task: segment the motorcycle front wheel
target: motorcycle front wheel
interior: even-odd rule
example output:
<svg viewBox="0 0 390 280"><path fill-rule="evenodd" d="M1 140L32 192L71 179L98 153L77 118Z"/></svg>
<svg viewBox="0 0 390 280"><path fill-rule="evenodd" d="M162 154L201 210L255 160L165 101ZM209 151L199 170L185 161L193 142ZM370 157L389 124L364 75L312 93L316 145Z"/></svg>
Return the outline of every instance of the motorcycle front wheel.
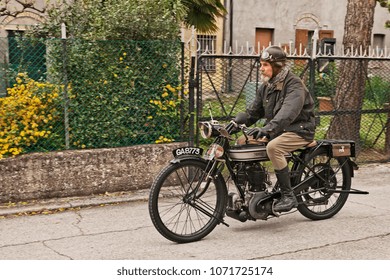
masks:
<svg viewBox="0 0 390 280"><path fill-rule="evenodd" d="M330 218L337 214L342 208L347 200L351 186L351 171L347 157L334 158L330 156L326 147L322 147L310 154L305 161L307 166L302 166L298 172L298 176L295 179L294 185L313 177L314 173L318 173L322 179L314 180L311 185L294 191L297 197L298 203L298 211L304 216L313 220L321 220Z"/></svg>
<svg viewBox="0 0 390 280"><path fill-rule="evenodd" d="M149 198L149 212L152 222L159 233L169 240L179 243L184 243L197 241L208 235L222 220L225 212L227 192L222 176L209 176L206 171L207 164L200 160L190 159L171 164L164 168L159 174L152 185Z"/></svg>

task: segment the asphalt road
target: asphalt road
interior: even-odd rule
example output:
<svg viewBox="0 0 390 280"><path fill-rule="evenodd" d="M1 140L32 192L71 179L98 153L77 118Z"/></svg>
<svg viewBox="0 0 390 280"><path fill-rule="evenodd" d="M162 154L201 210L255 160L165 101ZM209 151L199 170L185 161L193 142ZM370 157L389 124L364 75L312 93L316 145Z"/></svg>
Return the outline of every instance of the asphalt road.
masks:
<svg viewBox="0 0 390 280"><path fill-rule="evenodd" d="M372 164L359 168L353 181L353 188L369 191L370 195L351 195L342 211L331 219L322 221L310 221L297 212L267 221L250 221L243 223L229 218L225 219L231 227L220 225L208 236L200 242L179 245L166 240L155 230L150 220L146 201L140 201L62 211L52 214L44 214L15 217L7 217L0 219L0 259L5 260L184 260L361 260L390 260L390 164Z"/></svg>

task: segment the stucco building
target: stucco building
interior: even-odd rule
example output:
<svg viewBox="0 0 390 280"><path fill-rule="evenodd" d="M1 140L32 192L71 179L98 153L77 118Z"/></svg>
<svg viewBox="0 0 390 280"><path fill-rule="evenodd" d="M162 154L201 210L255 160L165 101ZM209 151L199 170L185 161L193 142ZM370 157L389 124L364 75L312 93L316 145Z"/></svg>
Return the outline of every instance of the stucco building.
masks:
<svg viewBox="0 0 390 280"><path fill-rule="evenodd" d="M202 49L213 46L216 52L220 51L227 46L233 49L242 45L247 44L256 51L269 44L281 44L290 48L300 48L310 47L312 37L318 32L319 38L334 38L336 47L341 47L344 30L344 22L348 0L335 0L321 1L301 0L297 1L283 0L222 0L228 12L224 19L219 19L220 31L216 34L198 34ZM6 37L16 31L22 31L33 25L38 24L44 21L46 10L52 5L59 5L57 0L0 0L0 37ZM376 5L374 27L372 33L372 46L383 48L390 45L390 30L383 26L390 17L388 10ZM186 40L191 35L187 31Z"/></svg>
<svg viewBox="0 0 390 280"><path fill-rule="evenodd" d="M318 30L319 39L326 38L334 38L337 50L341 47L344 33L344 22L347 9L347 0L335 0L321 1L301 0L297 1L283 0L270 1L266 0L224 0L225 6L229 13L225 19L223 29L223 40L232 44L233 50L237 44L239 46L247 42L255 48L267 46L269 43L274 44L280 44L289 48L309 48L313 37ZM374 26L372 32L372 46L381 48L390 47L390 30L384 27L386 21L390 18L390 14L386 8L381 8L377 2L375 10Z"/></svg>

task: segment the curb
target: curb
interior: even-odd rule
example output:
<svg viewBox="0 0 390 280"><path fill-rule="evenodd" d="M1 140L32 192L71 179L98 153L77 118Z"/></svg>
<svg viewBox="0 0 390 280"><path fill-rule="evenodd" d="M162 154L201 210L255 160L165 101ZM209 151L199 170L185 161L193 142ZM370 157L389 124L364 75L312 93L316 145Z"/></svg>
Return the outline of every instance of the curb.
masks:
<svg viewBox="0 0 390 280"><path fill-rule="evenodd" d="M140 190L123 192L109 193L98 195L93 195L82 197L73 197L57 198L29 201L25 202L5 203L0 203L0 219L9 216L21 216L31 214L50 214L57 211L74 210L81 208L103 206L105 205L125 203L141 202L146 203L149 197L149 189L142 189ZM374 168L380 172L389 172L390 168L390 162L384 163L374 163L361 165L357 172L362 173L363 176L370 176L373 168Z"/></svg>
<svg viewBox="0 0 390 280"><path fill-rule="evenodd" d="M102 206L106 205L133 202L144 202L148 201L149 190L141 190L137 191L112 193L107 193L100 195L95 195L84 197L76 197L58 198L12 203L12 202L0 204L0 217L11 216L17 216L40 213L47 214L57 211L62 211L81 208L90 207Z"/></svg>

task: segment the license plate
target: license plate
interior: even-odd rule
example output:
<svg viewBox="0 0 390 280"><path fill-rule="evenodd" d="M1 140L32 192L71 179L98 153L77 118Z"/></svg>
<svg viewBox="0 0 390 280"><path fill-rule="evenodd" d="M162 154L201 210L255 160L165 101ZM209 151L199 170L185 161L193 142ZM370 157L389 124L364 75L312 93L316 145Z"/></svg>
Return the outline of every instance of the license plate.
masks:
<svg viewBox="0 0 390 280"><path fill-rule="evenodd" d="M338 157L351 156L351 144L347 143L343 144L336 143L338 144L334 143L332 145L332 153L333 157Z"/></svg>
<svg viewBox="0 0 390 280"><path fill-rule="evenodd" d="M203 150L202 148L194 147L181 147L183 148L178 148L172 151L175 158L176 157L177 157L185 155L193 155L200 156L203 154Z"/></svg>

